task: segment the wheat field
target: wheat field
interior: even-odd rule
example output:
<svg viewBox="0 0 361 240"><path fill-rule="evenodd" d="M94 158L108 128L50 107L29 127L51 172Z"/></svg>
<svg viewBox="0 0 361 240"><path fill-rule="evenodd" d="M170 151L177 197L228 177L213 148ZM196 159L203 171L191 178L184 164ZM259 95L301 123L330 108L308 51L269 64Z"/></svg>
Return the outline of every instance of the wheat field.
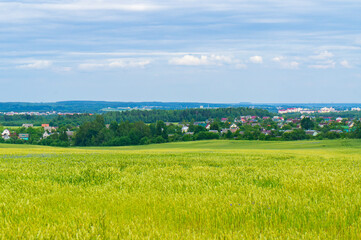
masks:
<svg viewBox="0 0 361 240"><path fill-rule="evenodd" d="M232 141L208 141L175 143L132 147L97 148L57 148L22 145L0 145L0 239L7 239L361 239L361 141L351 140L331 141L268 142Z"/></svg>

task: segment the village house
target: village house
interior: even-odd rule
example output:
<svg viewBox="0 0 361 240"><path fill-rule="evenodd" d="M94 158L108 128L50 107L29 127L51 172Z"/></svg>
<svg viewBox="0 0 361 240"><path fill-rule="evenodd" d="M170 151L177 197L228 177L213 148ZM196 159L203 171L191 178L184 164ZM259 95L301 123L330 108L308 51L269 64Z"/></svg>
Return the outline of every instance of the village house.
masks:
<svg viewBox="0 0 361 240"><path fill-rule="evenodd" d="M263 129L262 134L266 135L270 135L271 134L271 130L264 130Z"/></svg>
<svg viewBox="0 0 361 240"><path fill-rule="evenodd" d="M187 133L189 129L189 127L187 126L183 126L182 129L182 133Z"/></svg>
<svg viewBox="0 0 361 240"><path fill-rule="evenodd" d="M284 118L283 117L275 116L271 119L275 122L285 121L284 120Z"/></svg>
<svg viewBox="0 0 361 240"><path fill-rule="evenodd" d="M321 128L323 128L323 127L328 125L328 123L320 123L317 125Z"/></svg>
<svg viewBox="0 0 361 240"><path fill-rule="evenodd" d="M46 131L43 133L43 139L45 139L50 136L52 135L52 134Z"/></svg>
<svg viewBox="0 0 361 240"><path fill-rule="evenodd" d="M209 130L210 133L220 133L216 130Z"/></svg>
<svg viewBox="0 0 361 240"><path fill-rule="evenodd" d="M343 118L339 117L337 119L336 117L336 122L340 123L341 121L342 123Z"/></svg>
<svg viewBox="0 0 361 240"><path fill-rule="evenodd" d="M2 132L2 135L9 135L9 137L11 133L10 130L6 129Z"/></svg>
<svg viewBox="0 0 361 240"><path fill-rule="evenodd" d="M6 129L2 132L2 137L5 141L6 140L10 139L11 134L10 130Z"/></svg>
<svg viewBox="0 0 361 240"><path fill-rule="evenodd" d="M67 135L69 139L73 137L74 135L74 131L68 131L70 130L66 131L66 135Z"/></svg>
<svg viewBox="0 0 361 240"><path fill-rule="evenodd" d="M29 134L24 133L20 133L22 134L19 134L18 138L22 140L27 140L25 141L29 140Z"/></svg>
<svg viewBox="0 0 361 240"><path fill-rule="evenodd" d="M205 128L208 130L210 130L211 126L210 122L209 124L208 122Z"/></svg>
<svg viewBox="0 0 361 240"><path fill-rule="evenodd" d="M306 130L305 132L307 135L314 136L314 137L318 135L320 133L318 131L312 130Z"/></svg>
<svg viewBox="0 0 361 240"><path fill-rule="evenodd" d="M49 124L42 124L41 127L46 128L44 127L49 127Z"/></svg>
<svg viewBox="0 0 361 240"><path fill-rule="evenodd" d="M238 127L234 122L230 127L230 129L238 129Z"/></svg>
<svg viewBox="0 0 361 240"><path fill-rule="evenodd" d="M33 127L33 124L22 124L22 127L26 128Z"/></svg>

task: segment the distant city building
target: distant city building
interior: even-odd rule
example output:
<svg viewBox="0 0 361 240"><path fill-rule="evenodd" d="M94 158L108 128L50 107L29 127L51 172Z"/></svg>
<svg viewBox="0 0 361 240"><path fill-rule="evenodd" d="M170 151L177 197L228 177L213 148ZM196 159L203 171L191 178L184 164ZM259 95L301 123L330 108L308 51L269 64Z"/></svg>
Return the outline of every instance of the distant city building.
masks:
<svg viewBox="0 0 361 240"><path fill-rule="evenodd" d="M333 107L327 108L329 107L326 107L322 108L317 112L321 113L325 113L336 112L336 111Z"/></svg>

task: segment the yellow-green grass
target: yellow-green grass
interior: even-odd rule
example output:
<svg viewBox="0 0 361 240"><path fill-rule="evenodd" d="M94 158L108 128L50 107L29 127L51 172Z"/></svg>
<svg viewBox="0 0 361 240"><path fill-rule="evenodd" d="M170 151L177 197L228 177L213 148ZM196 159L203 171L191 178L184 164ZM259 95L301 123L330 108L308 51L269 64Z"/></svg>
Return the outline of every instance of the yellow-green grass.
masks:
<svg viewBox="0 0 361 240"><path fill-rule="evenodd" d="M57 148L23 145L0 145L0 239L60 239L67 238L90 239L313 239L361 239L361 141L339 140L334 141L264 142L234 141L210 141L177 143L132 147L96 148Z"/></svg>

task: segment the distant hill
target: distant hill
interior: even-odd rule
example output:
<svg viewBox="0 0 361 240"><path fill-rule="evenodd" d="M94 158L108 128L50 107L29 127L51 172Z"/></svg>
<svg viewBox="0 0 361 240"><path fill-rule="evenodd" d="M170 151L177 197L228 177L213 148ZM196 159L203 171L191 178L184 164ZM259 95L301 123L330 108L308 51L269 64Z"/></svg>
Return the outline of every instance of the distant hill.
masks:
<svg viewBox="0 0 361 240"><path fill-rule="evenodd" d="M237 106L234 104L202 103L178 102L117 102L95 101L60 101L62 102L46 103L38 103L18 102L14 102L0 103L0 112L30 112L28 111L43 112L53 111L62 112L78 112L82 113L86 112L93 113L97 113L107 111L118 111L130 109L156 109L173 110L177 109L198 108L202 107L207 108L224 108Z"/></svg>
<svg viewBox="0 0 361 240"><path fill-rule="evenodd" d="M53 111L60 112L98 113L113 111L121 111L133 109L146 110L154 109L169 110L174 110L196 108L217 108L240 107L244 107L265 109L272 112L277 112L277 108L290 108L294 107L311 108L333 107L337 110L342 110L349 109L352 107L360 107L361 104L353 103L284 103L268 103L264 104L260 103L258 104L245 102L239 103L213 103L191 102L118 102L96 101L59 101L61 102L43 103L17 102L4 102L0 103L0 112L49 112Z"/></svg>

